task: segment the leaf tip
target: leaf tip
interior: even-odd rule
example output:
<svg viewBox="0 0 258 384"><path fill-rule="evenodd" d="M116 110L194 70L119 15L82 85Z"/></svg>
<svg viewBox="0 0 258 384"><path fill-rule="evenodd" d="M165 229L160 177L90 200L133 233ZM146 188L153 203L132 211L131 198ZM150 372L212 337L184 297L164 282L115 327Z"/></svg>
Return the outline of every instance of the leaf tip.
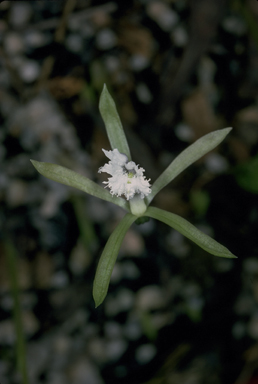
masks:
<svg viewBox="0 0 258 384"><path fill-rule="evenodd" d="M106 83L104 83L103 88L101 93L101 97L106 96L104 95L109 95L109 93L108 89L106 85Z"/></svg>
<svg viewBox="0 0 258 384"><path fill-rule="evenodd" d="M227 131L227 135L233 128L234 127L228 127L223 129L225 130L223 131Z"/></svg>
<svg viewBox="0 0 258 384"><path fill-rule="evenodd" d="M108 286L103 289L102 285L103 279L98 273L98 268L93 283L93 293L92 291L94 301L95 303L95 308L96 308L102 304L107 294ZM108 281L109 283L109 280Z"/></svg>
<svg viewBox="0 0 258 384"><path fill-rule="evenodd" d="M235 258L239 258L236 256L227 249L227 253L226 251L225 254L222 254L221 257L227 258L231 258L231 259Z"/></svg>
<svg viewBox="0 0 258 384"><path fill-rule="evenodd" d="M30 161L32 164L32 165L36 168L37 172L40 164L41 163L35 160L31 159L30 159Z"/></svg>
<svg viewBox="0 0 258 384"><path fill-rule="evenodd" d="M100 303L96 302L95 303L95 309L96 309L100 306L101 302Z"/></svg>
<svg viewBox="0 0 258 384"><path fill-rule="evenodd" d="M95 309L101 305L104 300L106 296L106 295L103 297L95 292L94 291L94 287L93 289L93 297L95 304Z"/></svg>
<svg viewBox="0 0 258 384"><path fill-rule="evenodd" d="M106 103L107 104L110 97L111 97L107 88L106 84L104 84L103 87L100 97L99 102L99 109L102 116L103 117L103 115L102 115L105 111L106 107ZM103 118L104 120L105 122L105 119Z"/></svg>

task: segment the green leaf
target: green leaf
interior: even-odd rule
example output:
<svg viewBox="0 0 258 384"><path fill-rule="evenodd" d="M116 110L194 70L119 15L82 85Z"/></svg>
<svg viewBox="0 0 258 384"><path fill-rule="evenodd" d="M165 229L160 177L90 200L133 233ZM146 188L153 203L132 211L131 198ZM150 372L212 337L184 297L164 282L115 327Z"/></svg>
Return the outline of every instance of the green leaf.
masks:
<svg viewBox="0 0 258 384"><path fill-rule="evenodd" d="M194 242L202 248L208 252L216 256L228 258L237 258L228 249L210 237L199 230L185 219L177 215L160 209L155 207L148 207L145 213L145 215L156 219L161 221L170 226Z"/></svg>
<svg viewBox="0 0 258 384"><path fill-rule="evenodd" d="M128 212L117 226L109 238L107 243L100 258L97 269L94 281L93 288L93 297L95 302L95 306L98 307L102 303L106 296L111 276L117 256L123 240L126 233L129 228L137 218L137 217L129 213Z"/></svg>
<svg viewBox="0 0 258 384"><path fill-rule="evenodd" d="M48 178L52 180L78 189L89 194L118 205L128 211L130 210L128 202L121 198L120 197L112 196L109 191L100 186L86 177L79 174L62 166L50 163L42 162L31 160L33 165L39 173Z"/></svg>
<svg viewBox="0 0 258 384"><path fill-rule="evenodd" d="M121 121L117 111L116 106L113 99L109 93L107 89L106 85L104 85L101 95L99 105L99 109L102 117L104 121L107 133L110 143L112 149L118 149L119 152L125 154L128 158L129 162L131 160L131 156L130 151Z"/></svg>
<svg viewBox="0 0 258 384"><path fill-rule="evenodd" d="M176 157L161 175L157 179L152 186L152 192L145 198L149 204L157 193L168 184L179 174L184 170L190 165L207 153L213 149L219 144L223 141L226 136L233 128L227 128L215 131L214 131L202 137L188 147Z"/></svg>

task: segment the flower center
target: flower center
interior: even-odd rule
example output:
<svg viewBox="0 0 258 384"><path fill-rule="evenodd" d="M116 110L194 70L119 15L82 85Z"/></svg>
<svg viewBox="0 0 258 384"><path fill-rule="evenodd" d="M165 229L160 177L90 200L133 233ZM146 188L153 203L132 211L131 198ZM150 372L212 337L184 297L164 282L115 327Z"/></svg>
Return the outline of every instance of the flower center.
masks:
<svg viewBox="0 0 258 384"><path fill-rule="evenodd" d="M134 173L130 172L128 174L128 178L133 178L134 177ZM130 182L128 179L127 184L131 184L131 180Z"/></svg>

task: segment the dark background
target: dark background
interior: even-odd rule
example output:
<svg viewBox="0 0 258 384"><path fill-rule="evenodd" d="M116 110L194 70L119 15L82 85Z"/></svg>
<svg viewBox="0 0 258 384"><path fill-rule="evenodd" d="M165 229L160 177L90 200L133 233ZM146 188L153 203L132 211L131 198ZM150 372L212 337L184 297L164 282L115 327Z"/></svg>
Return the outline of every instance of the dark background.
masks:
<svg viewBox="0 0 258 384"><path fill-rule="evenodd" d="M131 383L136 384L258 384L258 239L258 156L258 2L254 0L157 0L113 1L61 0L55 1L3 1L0 5L0 235L0 384L21 383L15 367L15 339L12 316L13 303L6 263L5 241L11 241L16 249L30 383L65 384ZM223 259L210 255L165 225L153 220L130 229L125 237L111 281L109 292L103 304L95 310L92 295L92 284L98 259L110 233L125 213L119 207L53 182L37 174L28 159L57 163L74 170L101 184L107 176L96 171L107 161L100 149L110 149L104 126L98 110L98 101L104 82L115 100L135 162L145 168L147 177L153 182L177 154L197 139L211 131L230 126L234 128L221 145L186 170L157 195L153 205L181 215L231 250L239 259Z"/></svg>

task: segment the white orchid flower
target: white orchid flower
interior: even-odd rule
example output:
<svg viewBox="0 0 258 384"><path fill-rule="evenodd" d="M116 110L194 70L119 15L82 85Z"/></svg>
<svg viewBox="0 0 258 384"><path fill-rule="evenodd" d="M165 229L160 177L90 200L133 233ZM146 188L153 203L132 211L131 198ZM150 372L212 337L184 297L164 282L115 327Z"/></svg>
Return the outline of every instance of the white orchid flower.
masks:
<svg viewBox="0 0 258 384"><path fill-rule="evenodd" d="M107 179L109 180L102 182L106 184L110 189L111 194L119 197L124 195L128 201L136 195L140 195L142 199L150 193L151 191L149 182L143 174L145 170L134 163L136 162L130 161L128 163L128 159L126 155L119 152L118 149L111 150L109 151L102 149L105 154L110 160L107 164L99 168L99 173L105 172L113 176Z"/></svg>
<svg viewBox="0 0 258 384"><path fill-rule="evenodd" d="M105 85L100 99L100 111L105 124L112 150L102 150L110 161L100 168L98 172L105 172L111 176L104 182L110 190L110 192L87 178L59 165L31 160L35 168L44 176L66 185L71 186L90 194L120 206L128 212L117 226L109 238L99 261L93 285L93 295L96 307L102 303L107 293L112 272L123 239L128 229L139 217L146 216L159 220L172 227L210 253L216 256L230 258L236 257L225 247L207 235L203 233L185 219L173 213L149 206L155 195L185 169L219 144L233 128L227 128L209 133L198 140L179 154L151 186L149 182L144 175L144 170L131 160L131 154L115 104Z"/></svg>

